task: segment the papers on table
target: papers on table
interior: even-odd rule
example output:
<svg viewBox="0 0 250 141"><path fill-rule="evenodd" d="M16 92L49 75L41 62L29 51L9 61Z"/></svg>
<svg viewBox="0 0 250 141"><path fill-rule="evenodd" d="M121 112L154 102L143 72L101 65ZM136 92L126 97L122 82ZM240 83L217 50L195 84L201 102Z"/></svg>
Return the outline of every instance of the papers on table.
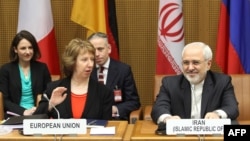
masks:
<svg viewBox="0 0 250 141"><path fill-rule="evenodd" d="M108 121L106 120L101 120L91 119L87 119L87 128L93 128L106 127Z"/></svg>
<svg viewBox="0 0 250 141"><path fill-rule="evenodd" d="M23 124L18 124L16 125L0 125L0 129L2 127L6 128L15 129L22 129L23 128Z"/></svg>
<svg viewBox="0 0 250 141"><path fill-rule="evenodd" d="M6 126L0 125L0 135L4 135L10 133L12 130L12 128Z"/></svg>
<svg viewBox="0 0 250 141"><path fill-rule="evenodd" d="M101 127L97 128L91 128L90 131L90 135L115 135L115 127Z"/></svg>

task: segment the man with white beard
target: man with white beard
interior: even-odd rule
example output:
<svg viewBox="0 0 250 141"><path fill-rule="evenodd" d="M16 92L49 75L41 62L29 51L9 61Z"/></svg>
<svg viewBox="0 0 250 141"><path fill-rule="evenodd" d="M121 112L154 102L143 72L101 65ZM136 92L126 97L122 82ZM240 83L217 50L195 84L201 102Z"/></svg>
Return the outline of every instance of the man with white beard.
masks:
<svg viewBox="0 0 250 141"><path fill-rule="evenodd" d="M239 113L238 104L231 81L231 76L211 71L212 58L213 54L211 48L207 45L201 42L193 42L185 46L182 52L182 69L183 73L179 75L167 76L162 79L162 85L152 109L151 116L155 123L165 122L169 119L203 119L211 119L228 118L234 120L238 117Z"/></svg>

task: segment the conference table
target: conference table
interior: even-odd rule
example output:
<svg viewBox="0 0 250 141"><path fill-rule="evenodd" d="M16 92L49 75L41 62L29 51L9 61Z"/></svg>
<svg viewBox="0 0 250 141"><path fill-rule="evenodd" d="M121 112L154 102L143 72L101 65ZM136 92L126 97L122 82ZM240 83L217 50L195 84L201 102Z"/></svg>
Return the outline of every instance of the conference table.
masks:
<svg viewBox="0 0 250 141"><path fill-rule="evenodd" d="M135 125L131 125L131 127L126 129L128 130L125 132L127 133L124 137L124 139L134 141L147 141L145 140L152 141L168 140L171 141L195 141L199 140L214 141L222 141L224 140L224 136L222 135L214 135L216 136L210 135L200 136L200 137L196 135L185 135L181 136L171 135L156 135L155 132L156 128L157 130L157 125L151 121L147 120L139 120L137 121L136 121ZM250 124L250 120L248 121L239 121L239 124L244 125L244 124L248 125Z"/></svg>
<svg viewBox="0 0 250 141"><path fill-rule="evenodd" d="M128 122L126 121L108 121L107 127L110 127L115 126L116 130L116 131L115 135L90 135L90 129L87 129L87 134L71 135L63 135L61 139L61 135L53 136L55 135L36 135L28 136L22 135L17 131L19 130L14 130L8 134L4 135L0 135L0 141L53 141L57 140L66 141L85 141L83 140L103 141L107 140L112 141L122 141L127 128Z"/></svg>

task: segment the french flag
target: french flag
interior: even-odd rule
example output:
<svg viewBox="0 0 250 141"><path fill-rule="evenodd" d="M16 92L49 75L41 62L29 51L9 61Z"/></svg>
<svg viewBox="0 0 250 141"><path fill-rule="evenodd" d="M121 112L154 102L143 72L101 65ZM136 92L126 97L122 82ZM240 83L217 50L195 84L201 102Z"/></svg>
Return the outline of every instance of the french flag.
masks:
<svg viewBox="0 0 250 141"><path fill-rule="evenodd" d="M218 33L216 53L216 61L224 73L229 74L250 74L250 0L221 0L221 7Z"/></svg>
<svg viewBox="0 0 250 141"><path fill-rule="evenodd" d="M48 67L51 74L52 75L60 75L59 59L58 54L55 36L52 13L51 5L51 1L49 0L20 0L19 7L18 23L18 27L17 32L18 32L22 30L26 30L32 33L35 37L38 43L41 52L41 56L42 56L39 61L46 63Z"/></svg>

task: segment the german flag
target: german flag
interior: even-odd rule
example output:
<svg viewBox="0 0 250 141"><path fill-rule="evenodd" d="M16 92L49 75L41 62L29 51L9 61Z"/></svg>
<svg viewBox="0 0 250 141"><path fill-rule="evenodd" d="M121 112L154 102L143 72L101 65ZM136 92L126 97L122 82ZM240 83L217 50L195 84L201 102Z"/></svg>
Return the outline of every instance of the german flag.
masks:
<svg viewBox="0 0 250 141"><path fill-rule="evenodd" d="M112 50L110 56L114 59L119 60L119 48L118 33L117 26L116 11L115 0L74 0L72 10L71 16L71 20L78 24L79 24L87 29L87 37L96 32L102 32L107 34L109 40L110 46L111 44Z"/></svg>

